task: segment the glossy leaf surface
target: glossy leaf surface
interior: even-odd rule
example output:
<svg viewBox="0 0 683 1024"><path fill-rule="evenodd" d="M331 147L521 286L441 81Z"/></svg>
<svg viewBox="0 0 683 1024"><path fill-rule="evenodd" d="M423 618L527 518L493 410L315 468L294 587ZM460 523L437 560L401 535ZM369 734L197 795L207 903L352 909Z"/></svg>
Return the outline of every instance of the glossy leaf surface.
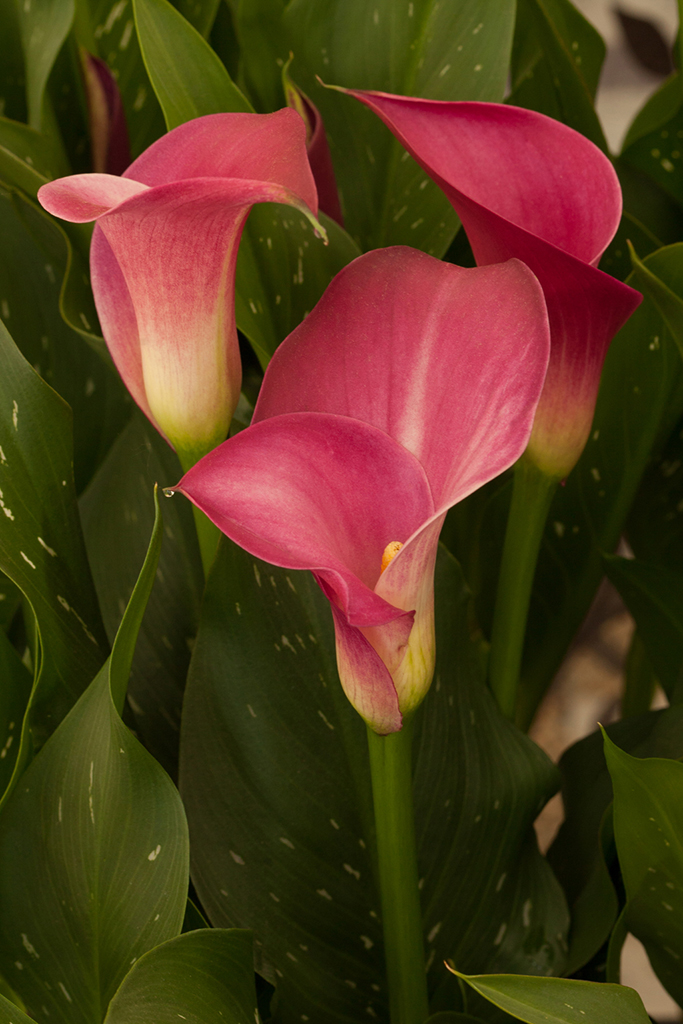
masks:
<svg viewBox="0 0 683 1024"><path fill-rule="evenodd" d="M155 582L144 616L133 661L128 696L138 736L172 776L176 777L181 705L191 647L196 631L203 582L193 518L185 502L163 500L164 533ZM176 480L181 472L176 455L139 412L120 436L80 502L86 546L108 636L113 640L132 590L153 523L153 509L148 498L156 481L162 487Z"/></svg>
<svg viewBox="0 0 683 1024"><path fill-rule="evenodd" d="M680 1003L683 998L680 963L683 952L683 846L680 839L683 829L683 764L677 761L658 758L636 759L623 751L605 738L605 755L614 787L614 827L619 859L628 901L624 914L626 926L643 942L653 967L670 994Z"/></svg>
<svg viewBox="0 0 683 1024"><path fill-rule="evenodd" d="M382 969L379 903L372 877L372 828L364 728L338 686L328 604L308 575L267 566L224 542L211 576L189 678L183 723L181 782L193 837L195 885L214 926L253 926L260 960L274 967L282 1020L294 1020L303 1013L321 1020L383 1011L385 994L373 988ZM441 962L456 951L476 970L491 966L540 971L562 970L566 909L559 889L536 849L530 823L553 789L554 774L547 758L499 716L483 683L479 648L468 641L462 580L446 554L437 578L437 678L423 706L416 750L417 833L422 836L419 858L432 991L444 981L446 991L435 995L439 1008L453 1004L451 984ZM493 765L491 751L502 748L520 776ZM265 640L259 622L268 623Z"/></svg>
<svg viewBox="0 0 683 1024"><path fill-rule="evenodd" d="M38 187L54 177L69 173L70 168L52 139L19 122L1 116L0 121L0 177L6 185L16 185L30 195L34 195Z"/></svg>
<svg viewBox="0 0 683 1024"><path fill-rule="evenodd" d="M15 191L0 191L0 295L6 296L3 317L22 353L44 380L70 405L73 416L74 448L74 475L78 493L82 491L130 414L131 403L116 374L73 328L66 324L60 310L64 276L75 255L63 232L51 218ZM78 303L78 325L82 331L97 324L89 284L78 267L83 303Z"/></svg>
<svg viewBox="0 0 683 1024"><path fill-rule="evenodd" d="M325 246L314 234L311 226L298 211L275 204L260 204L251 210L241 242L237 261L235 310L237 326L249 339L264 369L276 348L313 308L334 276L348 263L360 255L360 250L342 228L322 213L318 217L328 233L329 244Z"/></svg>
<svg viewBox="0 0 683 1024"><path fill-rule="evenodd" d="M653 180L681 206L683 202L683 161L681 157L681 137L679 133L683 131L683 112L680 75L675 72L648 101L638 115L628 132L622 151L622 159L632 167L642 172Z"/></svg>
<svg viewBox="0 0 683 1024"><path fill-rule="evenodd" d="M0 1020L1 1024L31 1024L31 1019L21 1010L2 995L0 993Z"/></svg>
<svg viewBox="0 0 683 1024"><path fill-rule="evenodd" d="M618 912L618 902L609 873L614 870L616 854L610 808L613 791L603 752L602 735L597 731L572 746L563 756L559 765L563 780L562 792L567 816L547 856L563 886L572 910L569 962L575 968L580 967L593 957L608 938ZM614 742L637 757L683 757L681 731L683 708L675 707L665 711L649 712L609 726L607 732ZM604 973L591 975L597 979L604 978Z"/></svg>
<svg viewBox="0 0 683 1024"><path fill-rule="evenodd" d="M460 975L474 990L511 1015L530 1024L577 1024L584 1021L594 1021L603 1024L648 1024L649 1018L637 993L629 987L553 978L538 978L510 975L486 975L472 976Z"/></svg>
<svg viewBox="0 0 683 1024"><path fill-rule="evenodd" d="M37 1021L90 1022L100 1024L106 1005L131 965L143 953L179 932L185 907L188 851L185 818L177 792L159 765L138 743L119 717L138 628L154 577L161 539L162 522L158 514L149 552L109 660L23 776L6 807L0 825L0 953L7 978Z"/></svg>
<svg viewBox="0 0 683 1024"><path fill-rule="evenodd" d="M0 323L0 358L4 369L0 379L0 399L4 411L0 426L0 487L2 491L0 525L0 567L22 591L36 617L40 648L31 712L31 724L36 742L43 742L74 703L106 656L107 644L90 575L78 517L71 463L71 413L62 399L46 385L25 360L11 339L4 325Z"/></svg>
<svg viewBox="0 0 683 1024"><path fill-rule="evenodd" d="M166 0L135 0L134 5L137 29L142 53L152 84L164 114L168 130L201 115L229 111L251 111L251 105L233 82L216 54L193 26Z"/></svg>
<svg viewBox="0 0 683 1024"><path fill-rule="evenodd" d="M673 698L683 665L683 575L673 569L647 562L613 556L605 559L605 569L608 577L616 587L636 622L638 629L658 678L670 699Z"/></svg>
<svg viewBox="0 0 683 1024"><path fill-rule="evenodd" d="M604 42L594 28L568 0L521 0L518 10L512 66L513 90L508 102L534 109L560 120L582 133L603 149L607 148L602 128L594 109L593 102L605 52Z"/></svg>
<svg viewBox="0 0 683 1024"><path fill-rule="evenodd" d="M29 4L16 4L24 56L29 124L38 131L42 128L44 94L49 74L73 21L75 6L74 0L35 0Z"/></svg>
<svg viewBox="0 0 683 1024"><path fill-rule="evenodd" d="M99 56L106 61L115 77L121 94L130 138L132 154L134 158L164 132L164 120L147 73L142 56L135 26L134 12L131 4L111 3L111 0L89 0L90 27L99 50Z"/></svg>
<svg viewBox="0 0 683 1024"><path fill-rule="evenodd" d="M9 787L20 747L21 729L32 688L32 675L3 631L0 631L0 677L2 684L0 691L0 769L0 794L5 793Z"/></svg>
<svg viewBox="0 0 683 1024"><path fill-rule="evenodd" d="M133 965L110 1004L103 1024L175 1024L180 1018L191 1024L213 1024L220 1019L221 1024L246 1024L254 1019L256 1004L254 984L252 938L250 931L205 929L184 934L153 948Z"/></svg>
<svg viewBox="0 0 683 1024"><path fill-rule="evenodd" d="M457 217L440 192L383 127L374 123L367 112L354 109L352 100L320 87L316 75L328 83L356 89L371 89L436 99L502 100L512 38L514 4L497 0L472 0L454 5L421 0L397 6L394 0L382 0L370 6L362 0L334 0L294 0L283 17L289 48L295 53L291 74L322 113L330 144L347 230L363 250L404 243L441 257L458 229Z"/></svg>

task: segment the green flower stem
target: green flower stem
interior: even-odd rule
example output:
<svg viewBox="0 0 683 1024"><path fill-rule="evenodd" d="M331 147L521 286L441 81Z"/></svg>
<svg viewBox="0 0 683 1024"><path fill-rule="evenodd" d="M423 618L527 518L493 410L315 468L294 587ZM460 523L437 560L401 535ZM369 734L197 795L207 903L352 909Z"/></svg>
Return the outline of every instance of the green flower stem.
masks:
<svg viewBox="0 0 683 1024"><path fill-rule="evenodd" d="M389 991L391 1024L423 1024L429 1014L428 1007L422 923L419 893L412 792L412 767L411 758L412 722L407 722L401 731L385 736L379 736L368 727L368 738L376 830L386 968Z"/></svg>
<svg viewBox="0 0 683 1024"><path fill-rule="evenodd" d="M517 693L529 605L537 559L547 514L558 482L556 477L547 475L523 456L515 465L512 501L508 519L494 612L489 667L490 684L503 714L512 719L515 715Z"/></svg>
<svg viewBox="0 0 683 1024"><path fill-rule="evenodd" d="M213 563L221 534L219 529L212 523L204 513L193 504L192 507L197 534L205 580L208 578L209 571Z"/></svg>
<svg viewBox="0 0 683 1024"><path fill-rule="evenodd" d="M219 540L221 535L220 531L208 518L202 511L192 504L194 518L205 580L208 579L209 572L215 558ZM177 445L177 452L183 472L187 473L198 460L210 451L182 450Z"/></svg>

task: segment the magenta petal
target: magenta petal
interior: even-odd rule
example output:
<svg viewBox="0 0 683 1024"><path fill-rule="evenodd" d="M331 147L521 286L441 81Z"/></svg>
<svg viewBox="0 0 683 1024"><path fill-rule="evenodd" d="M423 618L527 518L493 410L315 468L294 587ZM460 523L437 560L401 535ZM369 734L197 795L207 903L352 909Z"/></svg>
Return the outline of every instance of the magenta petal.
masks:
<svg viewBox="0 0 683 1024"><path fill-rule="evenodd" d="M428 477L437 510L455 503L512 464L525 449L546 370L549 346L547 316L542 292L534 276L519 262L477 269L462 269L403 246L369 252L341 270L315 308L277 350L267 370L253 420L305 409L351 416L384 430L419 459Z"/></svg>
<svg viewBox="0 0 683 1024"><path fill-rule="evenodd" d="M382 93L345 90L375 111L426 171L445 189L449 186L508 221L588 263L597 262L618 227L621 214L621 192L618 179L609 159L589 140L564 124L537 112L504 104L426 100Z"/></svg>
<svg viewBox="0 0 683 1024"><path fill-rule="evenodd" d="M546 384L537 413L528 453L550 475L565 476L577 461L588 437L604 358L610 341L641 301L640 294L594 267L617 229L621 211L621 195L618 179L608 159L585 137L556 121L535 112L500 104L429 101L354 90L351 94L376 112L449 198L463 222L479 266L515 257L524 261L537 276L545 292L551 331L552 347Z"/></svg>
<svg viewBox="0 0 683 1024"><path fill-rule="evenodd" d="M326 593L342 610L353 626L379 625L405 616L405 611L392 606L373 591L380 574L382 554L391 541L405 542L433 512L433 504L425 474L417 461L383 432L348 418L312 413L298 413L270 419L242 432L210 453L186 474L178 487L226 534L257 557L287 568L312 569L322 581Z"/></svg>
<svg viewBox="0 0 683 1024"><path fill-rule="evenodd" d="M248 179L274 183L297 195L316 214L318 207L317 193L306 153L305 126L296 111L286 108L270 114L233 113L207 115L182 124L159 139L134 161L125 173L126 177L152 185L159 185L182 179L202 177L218 177Z"/></svg>
<svg viewBox="0 0 683 1024"><path fill-rule="evenodd" d="M391 675L382 660L358 628L350 625L341 610L332 604L336 641L337 664L343 689L350 702L372 729L382 736L400 730L403 723L397 695Z"/></svg>
<svg viewBox="0 0 683 1024"><path fill-rule="evenodd" d="M38 189L38 198L42 206L50 213L65 220L78 223L92 221L114 209L127 200L143 192L148 192L148 186L137 181L107 174L80 174L54 180Z"/></svg>

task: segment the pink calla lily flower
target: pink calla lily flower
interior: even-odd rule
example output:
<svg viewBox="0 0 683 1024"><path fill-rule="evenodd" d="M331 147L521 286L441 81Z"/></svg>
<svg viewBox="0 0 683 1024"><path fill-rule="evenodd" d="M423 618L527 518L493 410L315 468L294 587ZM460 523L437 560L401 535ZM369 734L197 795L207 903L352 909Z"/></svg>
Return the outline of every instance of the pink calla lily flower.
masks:
<svg viewBox="0 0 683 1024"><path fill-rule="evenodd" d="M447 509L511 465L527 444L549 357L549 331L542 291L531 271L517 260L481 269L461 269L402 246L360 256L337 275L314 310L280 346L266 371L252 426L211 452L184 476L177 488L194 502L223 532L255 556L284 567L312 570L332 606L340 677L349 700L377 734L400 730L403 716L417 708L430 685L434 667L433 573L439 534Z"/></svg>
<svg viewBox="0 0 683 1024"><path fill-rule="evenodd" d="M234 282L238 245L249 210L257 201L292 204L317 227L317 194L306 153L306 131L300 116L286 108L269 115L238 113L208 115L177 127L152 145L119 177L103 174L82 174L54 181L39 189L39 200L50 213L73 222L97 221L91 248L92 285L103 332L116 366L134 399L164 437L177 449L185 468L225 438L240 393L241 369L234 314Z"/></svg>
<svg viewBox="0 0 683 1024"><path fill-rule="evenodd" d="M611 162L593 143L574 130L540 113L503 104L435 101L367 91L343 90L375 111L404 146L445 193L461 219L479 266L515 257L526 263L541 282L547 303L552 341L550 363L527 454L545 473L562 479L577 462L589 436L603 363L611 339L643 299L639 293L597 269L598 261L618 228L622 204L620 186Z"/></svg>

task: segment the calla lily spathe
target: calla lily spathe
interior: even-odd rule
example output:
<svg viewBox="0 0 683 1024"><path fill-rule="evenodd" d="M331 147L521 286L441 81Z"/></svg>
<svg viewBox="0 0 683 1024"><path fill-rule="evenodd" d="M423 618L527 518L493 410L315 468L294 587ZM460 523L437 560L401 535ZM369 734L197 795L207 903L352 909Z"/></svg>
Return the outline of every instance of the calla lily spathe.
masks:
<svg viewBox="0 0 683 1024"><path fill-rule="evenodd" d="M603 363L610 341L641 301L642 295L596 268L618 226L622 207L620 184L609 160L593 143L571 128L537 112L503 104L427 100L368 91L344 90L372 109L445 193L463 222L478 265L487 265L516 257L527 264L542 284L548 309L552 343L550 363L527 454L548 476L565 477L575 464L588 440Z"/></svg>
<svg viewBox="0 0 683 1024"><path fill-rule="evenodd" d="M277 350L265 375L252 426L210 453L184 476L178 487L226 534L257 557L287 568L311 569L332 606L340 677L349 700L373 729L381 735L395 731L424 698L434 670L433 572L439 534L447 509L511 465L526 447L549 356L549 332L543 295L537 280L519 260L480 269L457 268L409 248L399 247L367 253L339 272L314 310Z"/></svg>
<svg viewBox="0 0 683 1024"><path fill-rule="evenodd" d="M40 188L39 200L50 213L73 222L97 221L91 248L92 285L103 332L116 366L136 402L166 439L177 449L185 466L225 439L240 392L241 368L234 314L234 278L239 241L249 210L256 202L290 203L316 224L317 194L306 153L306 132L300 116L291 109L268 114L235 113L208 115L179 126L153 144L119 177L103 174L82 174L54 181Z"/></svg>

